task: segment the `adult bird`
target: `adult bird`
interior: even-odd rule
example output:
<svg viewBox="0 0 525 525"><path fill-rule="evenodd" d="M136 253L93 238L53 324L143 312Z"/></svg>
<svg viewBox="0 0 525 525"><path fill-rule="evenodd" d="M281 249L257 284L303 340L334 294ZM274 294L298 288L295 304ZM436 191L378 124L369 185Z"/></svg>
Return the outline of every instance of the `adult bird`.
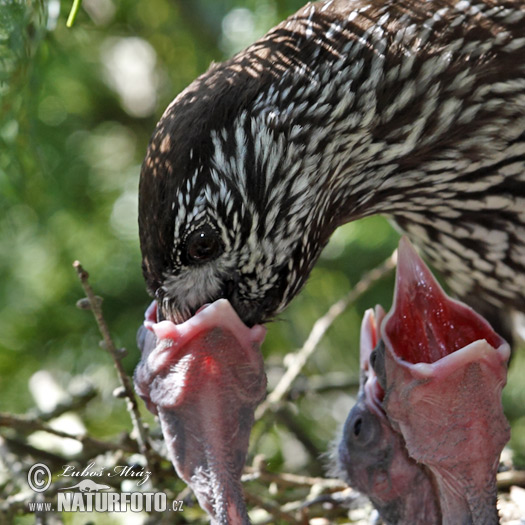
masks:
<svg viewBox="0 0 525 525"><path fill-rule="evenodd" d="M212 66L171 102L154 131L141 172L139 214L143 270L149 292L158 300L161 316L179 322L192 316L201 305L226 296L248 326L267 321L283 310L304 284L321 251L338 225L363 217L381 213L394 221L447 279L452 290L494 320L493 313L511 309L525 311L525 43L525 4L518 0L327 0L308 4L232 59Z"/></svg>

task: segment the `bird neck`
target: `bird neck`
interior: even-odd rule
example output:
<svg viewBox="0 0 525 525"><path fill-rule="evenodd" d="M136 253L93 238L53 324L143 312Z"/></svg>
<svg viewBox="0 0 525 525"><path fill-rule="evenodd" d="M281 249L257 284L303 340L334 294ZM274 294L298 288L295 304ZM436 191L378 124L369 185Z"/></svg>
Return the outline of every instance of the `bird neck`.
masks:
<svg viewBox="0 0 525 525"><path fill-rule="evenodd" d="M331 223L327 230L350 220L379 212L396 214L426 193L436 196L460 174L466 178L484 165L505 157L505 145L523 131L520 122L512 119L520 109L522 90L511 90L513 78L522 78L523 69L516 66L517 53L524 48L513 50L512 38L525 35L519 16L525 16L516 1L515 23L504 26L490 14L491 3L481 4L475 14L469 11L470 3L442 2L410 3L410 10L402 3L327 1L306 6L232 62L254 73L250 85L257 87L252 101L236 120L236 136L245 139L244 131L253 138L253 179L248 182L254 184L268 204L285 206L293 197L292 225L307 224L308 214L317 214L317 221ZM508 87L495 93L490 87L499 80L501 71L506 71ZM479 40L465 47L465 35L475 30ZM481 40L485 46L473 45Z"/></svg>

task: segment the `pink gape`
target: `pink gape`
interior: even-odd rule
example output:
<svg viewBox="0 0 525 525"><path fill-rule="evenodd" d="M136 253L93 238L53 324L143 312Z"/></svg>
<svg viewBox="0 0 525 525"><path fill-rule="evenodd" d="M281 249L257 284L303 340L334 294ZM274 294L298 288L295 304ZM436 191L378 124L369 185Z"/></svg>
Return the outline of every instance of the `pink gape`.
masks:
<svg viewBox="0 0 525 525"><path fill-rule="evenodd" d="M369 358L362 354L362 372L370 369L380 385L362 384L362 394L368 405L382 408L373 412L374 418L383 424L382 440L389 443L392 454L405 455L393 446L400 435L404 443L406 453L419 468L424 467L426 475L435 487L435 495L440 505L433 512L426 506L421 506L419 516L412 516L410 523L441 523L445 525L498 523L496 477L499 456L509 437L509 426L502 409L501 392L505 382L510 349L506 342L496 334L487 322L470 308L447 296L407 240L403 238L400 242L394 306L382 322L380 332L382 340ZM352 412L348 418L339 452L339 465L350 483L357 486L352 468L347 465L344 454L356 443L348 427ZM384 509L375 504L387 523L407 523L402 515L406 510L402 502ZM378 439L363 450L363 458L373 458ZM421 490L427 496L426 483L422 483L405 497L414 499ZM384 469L385 460L371 462L370 472ZM399 474L395 469L387 473L388 482L394 483ZM373 503L378 496L376 488L372 486L368 493ZM406 477L415 476L414 467L407 463ZM384 416L388 418L389 425L384 426ZM369 322L365 315L364 330Z"/></svg>
<svg viewBox="0 0 525 525"><path fill-rule="evenodd" d="M385 314L382 306L376 306L375 311L371 309L366 311L361 325L360 346L360 386L357 401L347 417L343 431L343 437L339 444L336 473L345 479L349 485L369 497L386 524L433 525L441 524L439 506L432 481L424 467L409 457L403 438L398 432L394 431L382 407L382 401L384 392L370 363L370 356L379 343L380 326Z"/></svg>
<svg viewBox="0 0 525 525"><path fill-rule="evenodd" d="M150 411L158 415L171 460L178 474L194 491L201 507L209 513L213 524L248 524L249 520L243 498L240 480L246 456L255 409L266 394L266 378L259 348L265 336L265 328L259 325L249 328L243 324L227 300L222 299L202 309L184 324L176 325L170 321L156 322L156 307L155 302L148 308L143 330L139 333L139 345L142 351L142 358L135 372L135 388L145 401Z"/></svg>

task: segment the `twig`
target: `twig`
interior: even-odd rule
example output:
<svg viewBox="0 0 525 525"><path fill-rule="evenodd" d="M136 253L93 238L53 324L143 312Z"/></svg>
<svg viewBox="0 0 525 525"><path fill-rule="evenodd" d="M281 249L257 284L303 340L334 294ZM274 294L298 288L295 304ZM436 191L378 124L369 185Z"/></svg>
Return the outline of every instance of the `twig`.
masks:
<svg viewBox="0 0 525 525"><path fill-rule="evenodd" d="M138 407L136 397L130 379L124 370L121 361L123 356L123 352L117 349L112 339L106 322L103 316L100 299L96 297L88 281L89 277L88 272L84 270L79 261L75 261L73 265L76 270L81 283L98 326L103 338L105 347L112 356L119 379L125 393L127 408L131 418L140 452L148 461L150 448L147 439L147 433L143 424Z"/></svg>
<svg viewBox="0 0 525 525"><path fill-rule="evenodd" d="M60 466L66 464L71 458L58 453L51 452L31 445L22 439L5 435L0 435L0 443L3 445L0 447L1 461L5 463L6 454L10 453L18 458L18 463L16 467L18 470L20 467L20 461L22 457L28 457L36 459L46 462L48 464Z"/></svg>
<svg viewBox="0 0 525 525"><path fill-rule="evenodd" d="M331 306L327 312L315 322L311 331L302 348L297 351L279 382L269 395L264 403L260 405L256 413L256 419L259 419L268 409L277 404L285 397L291 388L292 384L316 349L319 343L327 331L333 323L345 310L348 306L354 302L376 282L385 276L395 268L397 256L397 251L395 251L386 261L376 268L366 273L356 286L347 294L342 298Z"/></svg>
<svg viewBox="0 0 525 525"><path fill-rule="evenodd" d="M60 430L54 428L48 424L36 418L25 416L16 416L12 414L0 413L0 426L12 428L25 433L31 433L37 431L43 431L54 435L61 438L73 439L80 442L83 446L88 447L98 453L102 453L110 451L117 451L125 449L129 452L137 452L132 448L125 447L122 443L116 444L95 439L83 434L74 434Z"/></svg>
<svg viewBox="0 0 525 525"><path fill-rule="evenodd" d="M245 498L249 503L265 510L270 514L277 520L281 520L295 525L299 521L292 515L284 511L275 503L266 501L252 493L248 491L244 491Z"/></svg>
<svg viewBox="0 0 525 525"><path fill-rule="evenodd" d="M516 486L525 487L525 471L519 470L511 470L509 471L499 472L497 475L497 483L498 489L503 490L508 490L511 486L516 485Z"/></svg>
<svg viewBox="0 0 525 525"><path fill-rule="evenodd" d="M274 483L284 488L294 488L303 487L310 488L314 486L319 486L319 491L326 492L335 492L347 489L347 485L342 481L337 479L306 476L284 472L278 473L274 473L255 467L246 466L245 471L247 474L243 477L243 481L249 481L255 478L269 484Z"/></svg>
<svg viewBox="0 0 525 525"><path fill-rule="evenodd" d="M332 494L320 494L316 496L286 503L282 505L281 509L286 512L296 512L301 510L305 511L305 510L317 505L324 505L329 502L334 507L335 512L340 514L341 508L349 507L354 502L361 499L367 501L367 498L359 493L347 487L347 488ZM327 513L325 508L323 514L326 518Z"/></svg>
<svg viewBox="0 0 525 525"><path fill-rule="evenodd" d="M81 0L73 0L72 8L71 9L68 18L66 22L66 27L71 28L73 25L81 6Z"/></svg>
<svg viewBox="0 0 525 525"><path fill-rule="evenodd" d="M328 503L333 506L336 513L341 513L349 504L362 496L339 479L306 476L282 472L274 473L266 470L264 457L260 455L254 458L253 465L244 468L243 483L257 481L267 485L274 485L278 487L273 495L276 502L268 503L258 497L253 497L252 491L244 490L247 500L270 513L274 517L286 521L294 520L293 523L308 523L309 508L318 505L324 505ZM292 489L305 489L309 492L307 496L293 501L283 502L279 495L285 497L290 494L297 494L297 490ZM263 520L257 523L275 523L276 519L272 520ZM275 508L277 500L280 501L278 510ZM323 516L327 510L323 509Z"/></svg>

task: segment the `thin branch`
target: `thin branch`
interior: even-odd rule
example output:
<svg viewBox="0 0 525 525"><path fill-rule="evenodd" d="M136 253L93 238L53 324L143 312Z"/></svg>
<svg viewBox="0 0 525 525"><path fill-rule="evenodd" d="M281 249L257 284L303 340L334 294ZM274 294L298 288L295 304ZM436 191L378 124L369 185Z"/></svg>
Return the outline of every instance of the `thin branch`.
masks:
<svg viewBox="0 0 525 525"><path fill-rule="evenodd" d="M83 446L95 451L97 453L102 453L110 451L119 451L124 449L129 452L137 452L133 448L127 447L122 443L117 444L103 441L92 438L84 434L75 434L56 429L39 419L26 416L16 416L12 414L4 413L0 413L0 427L8 427L26 433L30 433L38 431L43 431L54 435L61 438L72 439L80 442Z"/></svg>
<svg viewBox="0 0 525 525"><path fill-rule="evenodd" d="M280 506L272 502L265 501L257 495L245 490L244 495L247 502L258 507L263 509L275 518L275 520L285 521L288 523L297 524L298 520L293 515L282 510Z"/></svg>
<svg viewBox="0 0 525 525"><path fill-rule="evenodd" d="M497 475L497 483L498 489L503 490L508 490L512 486L516 486L525 487L525 471L521 470L512 470L508 471L500 472Z"/></svg>
<svg viewBox="0 0 525 525"><path fill-rule="evenodd" d="M243 482L258 479L269 484L274 483L279 486L285 488L298 488L302 487L309 488L316 486L320 492L335 492L344 490L348 488L345 482L339 479L331 478L313 477L284 472L274 473L268 471L257 467L248 466L244 468L246 473L243 477Z"/></svg>
<svg viewBox="0 0 525 525"><path fill-rule="evenodd" d="M356 491L350 488L341 480L328 478L305 476L289 473L279 472L275 473L267 471L264 456L255 456L252 466L245 467L242 482L257 481L269 486L273 485L279 487L272 494L275 502L268 503L258 496L254 497L250 490L245 490L246 499L251 503L265 510L273 516L274 520L262 520L257 523L274 523L278 519L295 523L308 523L309 519L313 517L309 509L317 505L331 504L335 515L340 514L352 503L363 496ZM297 490L292 489L305 489L309 492L305 497L292 501L282 501L282 496L290 494L297 494ZM323 516L327 510L323 508Z"/></svg>
<svg viewBox="0 0 525 525"><path fill-rule="evenodd" d="M60 466L65 464L71 459L70 457L66 458L63 454L56 453L33 446L26 441L20 438L3 435L0 435L0 455L2 456L0 461L7 466L6 459L8 453L18 458L18 463L15 468L20 469L20 462L22 457L27 457L37 459L40 461L44 461L48 464ZM7 470L11 472L11 468ZM25 482L28 480L25 477Z"/></svg>
<svg viewBox="0 0 525 525"><path fill-rule="evenodd" d="M284 399L290 390L294 381L300 373L308 360L312 356L326 332L341 314L376 282L386 276L395 268L397 256L396 250L386 261L376 268L366 273L356 286L347 294L331 306L327 312L315 322L311 331L302 348L297 351L277 385L269 395L264 403L259 406L255 416L258 420L268 409L276 405Z"/></svg>
<svg viewBox="0 0 525 525"><path fill-rule="evenodd" d="M286 512L290 512L305 511L317 505L325 506L328 503L332 505L334 516L342 513L341 510L347 508L355 502L360 500L365 501L369 501L367 497L349 488L347 488L338 492L329 494L320 494L315 496L286 503L282 505L281 509ZM326 509L323 509L323 517L328 518L329 517Z"/></svg>
<svg viewBox="0 0 525 525"><path fill-rule="evenodd" d="M113 359L119 380L123 388L127 403L126 403L132 422L140 452L148 459L150 449L147 438L147 433L142 421L133 387L131 383L130 379L124 370L121 360L124 354L122 350L117 349L112 339L106 322L102 313L101 300L96 297L88 281L89 277L88 272L84 270L79 261L75 261L73 265L76 270L82 286L89 302L89 305L102 335L105 347L111 355Z"/></svg>
<svg viewBox="0 0 525 525"><path fill-rule="evenodd" d="M71 9L66 22L66 27L71 28L73 25L75 21L77 15L80 9L82 0L73 0L72 8Z"/></svg>

